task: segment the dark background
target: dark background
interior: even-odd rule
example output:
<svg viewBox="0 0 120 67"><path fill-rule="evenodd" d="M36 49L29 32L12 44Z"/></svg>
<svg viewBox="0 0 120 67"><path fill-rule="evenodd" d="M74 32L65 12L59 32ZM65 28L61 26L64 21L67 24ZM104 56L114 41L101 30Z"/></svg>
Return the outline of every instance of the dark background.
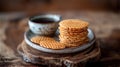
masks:
<svg viewBox="0 0 120 67"><path fill-rule="evenodd" d="M74 11L72 10L77 11L85 10L90 11L108 11L119 12L120 10L120 0L0 0L0 12L17 12L15 11L20 12L25 12L29 14L39 13L43 12L58 11Z"/></svg>

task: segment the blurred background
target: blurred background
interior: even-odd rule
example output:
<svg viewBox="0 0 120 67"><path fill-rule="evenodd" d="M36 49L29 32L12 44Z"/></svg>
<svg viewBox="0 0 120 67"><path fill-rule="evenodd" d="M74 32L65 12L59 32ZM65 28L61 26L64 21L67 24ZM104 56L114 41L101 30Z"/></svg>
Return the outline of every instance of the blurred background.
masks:
<svg viewBox="0 0 120 67"><path fill-rule="evenodd" d="M120 0L0 0L0 12L25 12L29 14L41 13L42 12L57 11L74 11L72 10L77 11L85 10L90 11L108 11L119 12L120 10Z"/></svg>
<svg viewBox="0 0 120 67"><path fill-rule="evenodd" d="M2 55L2 57L3 59L7 57L10 58L10 61L6 63L3 61L2 61L3 63L0 63L1 64L7 65L10 67L17 67L22 64L19 64L24 61L20 61L16 62L16 58L17 59L19 60L20 58L16 55L17 53L16 47L23 41L24 37L24 33L28 27L27 22L28 24L28 17L29 17L36 14L43 13L53 13L62 15L63 20L64 19L73 18L78 18L89 22L90 24L90 28L95 32L96 38L99 42L100 41L101 52L101 56L100 60L97 64L95 63L97 66L93 66L95 67L120 67L120 0L0 0L0 59ZM24 67L25 64L23 64L23 66ZM11 59L13 59L13 61L12 61ZM12 62L14 61L15 59L15 62ZM95 64L90 64L93 65ZM1 60L0 61L1 62Z"/></svg>

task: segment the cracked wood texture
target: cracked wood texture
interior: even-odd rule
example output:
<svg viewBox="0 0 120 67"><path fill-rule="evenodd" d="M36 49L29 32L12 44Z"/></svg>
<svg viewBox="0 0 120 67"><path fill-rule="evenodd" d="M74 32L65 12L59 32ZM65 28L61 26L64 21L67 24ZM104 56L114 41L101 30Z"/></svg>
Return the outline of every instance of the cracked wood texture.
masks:
<svg viewBox="0 0 120 67"><path fill-rule="evenodd" d="M79 11L73 11L71 12L67 11L65 12L48 12L50 13L54 13L62 15L63 19L72 18L78 18L90 22L90 28L92 28L95 33L97 40L101 41L100 42L101 52L101 56L99 61L92 63L87 62L86 67L92 66L97 67L119 67L120 65L120 13L106 12L95 12ZM5 21L6 19L4 18L0 19L0 67L29 67L27 66L36 67L44 67L46 66L39 65L35 65L28 63L24 62L21 58L19 54L17 52L17 46L21 43L24 38L23 36L24 32L28 27L27 23L28 19L17 20L15 19L11 21L7 20L7 21ZM10 19L12 16L11 14L11 16Z"/></svg>
<svg viewBox="0 0 120 67"><path fill-rule="evenodd" d="M87 62L95 62L99 60L100 56L100 52L99 43L97 42L93 44L94 45L82 51L77 52L73 53L63 54L59 54L47 53L40 51L34 49L29 46L23 41L18 47L17 49L19 54L21 55L26 62L30 62L36 64L40 64L45 65L49 67L85 67Z"/></svg>

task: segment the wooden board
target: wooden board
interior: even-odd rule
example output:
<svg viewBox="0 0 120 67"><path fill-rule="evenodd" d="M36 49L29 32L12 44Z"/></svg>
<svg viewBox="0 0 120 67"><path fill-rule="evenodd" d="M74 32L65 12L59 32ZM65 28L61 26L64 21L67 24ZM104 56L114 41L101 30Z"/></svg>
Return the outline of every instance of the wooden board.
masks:
<svg viewBox="0 0 120 67"><path fill-rule="evenodd" d="M80 52L74 53L64 54L60 54L48 53L37 50L31 47L24 42L26 41L24 41L18 46L17 50L19 54L23 57L24 61L29 62L35 64L47 65L49 67L84 67L87 62L95 62L99 60L100 56L100 48L98 42L94 43L94 45Z"/></svg>

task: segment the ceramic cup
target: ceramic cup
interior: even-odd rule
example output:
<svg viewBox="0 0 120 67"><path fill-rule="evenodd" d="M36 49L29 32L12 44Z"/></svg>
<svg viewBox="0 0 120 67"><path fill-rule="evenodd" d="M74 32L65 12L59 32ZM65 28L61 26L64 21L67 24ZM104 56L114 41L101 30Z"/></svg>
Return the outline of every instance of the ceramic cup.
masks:
<svg viewBox="0 0 120 67"><path fill-rule="evenodd" d="M53 35L56 31L58 27L58 23L61 19L61 16L60 15L52 14L39 14L41 15L37 15L29 18L28 24L30 29L34 34L43 35L49 36Z"/></svg>

